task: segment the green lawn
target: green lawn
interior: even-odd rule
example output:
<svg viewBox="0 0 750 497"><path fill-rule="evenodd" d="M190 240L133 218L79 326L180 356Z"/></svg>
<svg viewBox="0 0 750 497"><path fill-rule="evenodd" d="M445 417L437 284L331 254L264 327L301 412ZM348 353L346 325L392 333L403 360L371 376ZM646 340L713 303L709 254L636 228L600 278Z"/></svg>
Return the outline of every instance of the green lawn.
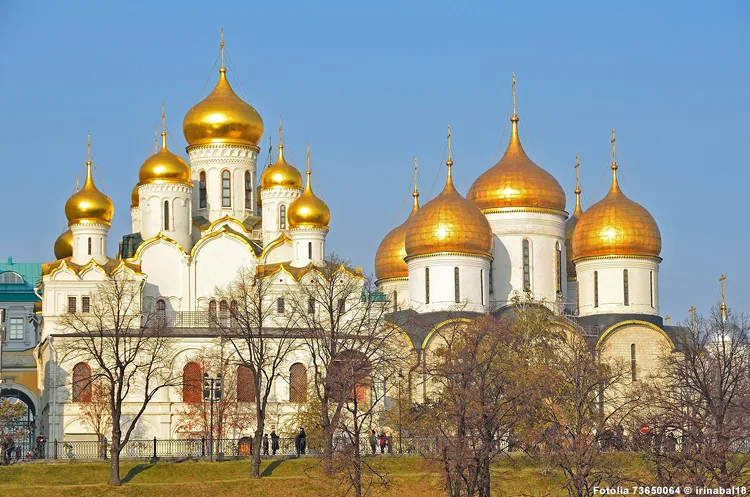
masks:
<svg viewBox="0 0 750 497"><path fill-rule="evenodd" d="M0 495L27 496L51 495L60 496L168 496L191 497L222 495L229 496L291 497L296 495L327 496L336 494L334 482L321 476L316 458L264 461L262 467L265 477L260 480L249 480L250 461L233 461L214 463L189 461L181 462L160 462L156 464L125 462L120 470L126 483L120 489L106 486L109 466L104 462L23 463L0 468ZM540 467L526 458L517 457L510 460L502 460L493 471L493 491L499 496L519 496L548 497L565 495L562 477L557 473L542 477ZM385 457L376 459L387 471L391 481L390 491L379 491L375 494L398 497L443 496L438 474L419 457ZM632 460L623 463L633 464Z"/></svg>

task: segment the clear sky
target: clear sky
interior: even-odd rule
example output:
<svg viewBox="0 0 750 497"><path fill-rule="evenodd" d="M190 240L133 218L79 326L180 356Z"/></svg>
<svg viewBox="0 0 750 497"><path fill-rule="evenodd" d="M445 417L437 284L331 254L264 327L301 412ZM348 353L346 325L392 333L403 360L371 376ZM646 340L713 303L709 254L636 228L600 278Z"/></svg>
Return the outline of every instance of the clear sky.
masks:
<svg viewBox="0 0 750 497"><path fill-rule="evenodd" d="M283 115L286 150L299 168L304 168L305 143L311 141L315 191L331 206L332 218L327 246L370 272L378 243L408 212L413 157L419 157L421 201L434 197L444 182L446 124L452 124L456 183L462 195L482 172L495 163L507 144L511 72L516 72L522 143L531 157L555 176L565 189L572 212L575 154L580 154L584 208L603 197L609 183L610 128L616 128L621 183L626 194L646 207L659 223L663 240L660 289L662 315L671 314L673 322L685 318L690 304L704 311L719 298L719 275L726 272L729 306L750 312L749 130L750 5L747 1L518 2L253 2L247 1L183 2L30 2L17 0L0 2L0 147L2 153L0 257L26 261L51 261L53 242L66 226L63 208L84 162L87 130L103 188L116 204L108 251L113 254L122 235L130 232L129 197L141 163L149 155L165 102L171 149L185 155L181 124L186 111L215 85L220 28L225 28L230 80L239 94L260 111L266 125L259 165L266 161L269 135L276 140L279 115Z"/></svg>

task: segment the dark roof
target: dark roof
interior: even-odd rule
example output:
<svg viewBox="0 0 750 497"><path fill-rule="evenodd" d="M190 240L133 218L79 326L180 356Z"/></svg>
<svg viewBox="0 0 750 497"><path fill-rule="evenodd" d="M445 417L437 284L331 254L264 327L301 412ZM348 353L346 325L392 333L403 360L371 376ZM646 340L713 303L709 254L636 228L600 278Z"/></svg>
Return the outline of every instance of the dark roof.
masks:
<svg viewBox="0 0 750 497"><path fill-rule="evenodd" d="M445 321L453 319L474 319L482 315L482 313L461 311L444 311L424 313L419 313L412 309L398 311L387 314L386 319L405 331L411 340L413 345L416 350L420 350L424 341L430 332L439 324Z"/></svg>

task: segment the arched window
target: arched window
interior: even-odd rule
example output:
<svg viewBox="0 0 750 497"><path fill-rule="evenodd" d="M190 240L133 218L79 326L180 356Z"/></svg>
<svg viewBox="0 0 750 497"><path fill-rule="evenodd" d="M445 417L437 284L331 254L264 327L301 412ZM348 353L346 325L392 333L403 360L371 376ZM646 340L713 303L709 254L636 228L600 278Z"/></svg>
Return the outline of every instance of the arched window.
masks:
<svg viewBox="0 0 750 497"><path fill-rule="evenodd" d="M166 311L166 304L165 300L161 299L160 299L156 301L156 309L157 313L163 315Z"/></svg>
<svg viewBox="0 0 750 497"><path fill-rule="evenodd" d="M637 377L636 376L636 365L637 367L636 358L636 344L631 344L631 379L632 381L636 381Z"/></svg>
<svg viewBox="0 0 750 497"><path fill-rule="evenodd" d="M237 319L238 311L238 306L237 301L233 300L230 303L230 319L235 320Z"/></svg>
<svg viewBox="0 0 750 497"><path fill-rule="evenodd" d="M231 181L230 172L225 169L222 173L222 207L231 207Z"/></svg>
<svg viewBox="0 0 750 497"><path fill-rule="evenodd" d="M308 314L313 314L315 313L316 301L314 297L309 297L308 300Z"/></svg>
<svg viewBox="0 0 750 497"><path fill-rule="evenodd" d="M624 304L625 306L629 306L629 285L628 270L626 269L624 270L623 271L623 282L624 300Z"/></svg>
<svg viewBox="0 0 750 497"><path fill-rule="evenodd" d="M301 403L307 402L308 395L307 397L308 384L307 371L304 365L300 363L294 363L290 369L290 395L289 400L290 402Z"/></svg>
<svg viewBox="0 0 750 497"><path fill-rule="evenodd" d="M201 402L202 398L201 385L202 387L202 371L200 365L195 362L188 362L183 369L183 379L182 392L183 402L190 403L196 403Z"/></svg>
<svg viewBox="0 0 750 497"><path fill-rule="evenodd" d="M217 305L216 301L212 300L211 300L208 307L209 309L209 317L208 315L209 325L210 327L216 326L217 314Z"/></svg>
<svg viewBox="0 0 750 497"><path fill-rule="evenodd" d="M598 307L599 303L598 288L599 287L598 282L598 271L594 271L594 307Z"/></svg>
<svg viewBox="0 0 750 497"><path fill-rule="evenodd" d="M279 229L281 230L286 229L286 205L282 204L279 207Z"/></svg>
<svg viewBox="0 0 750 497"><path fill-rule="evenodd" d="M484 284L484 276L483 269L480 269L480 294L481 304L484 305L484 290L483 292Z"/></svg>
<svg viewBox="0 0 750 497"><path fill-rule="evenodd" d="M395 289L393 292L393 312L397 312L398 310L398 293Z"/></svg>
<svg viewBox="0 0 750 497"><path fill-rule="evenodd" d="M430 302L430 280L429 267L425 267L425 304L429 304Z"/></svg>
<svg viewBox="0 0 750 497"><path fill-rule="evenodd" d="M653 271L651 271L649 275L650 293L650 304L653 309L654 307L654 284Z"/></svg>
<svg viewBox="0 0 750 497"><path fill-rule="evenodd" d="M459 269L458 267L454 267L454 299L455 303L460 303L460 278Z"/></svg>
<svg viewBox="0 0 750 497"><path fill-rule="evenodd" d="M164 201L163 224L163 230L165 231L169 231L170 227L170 216L169 201Z"/></svg>
<svg viewBox="0 0 750 497"><path fill-rule="evenodd" d="M555 270L556 292L562 292L562 255L560 243L556 241L555 252Z"/></svg>
<svg viewBox="0 0 750 497"><path fill-rule="evenodd" d="M0 273L0 284L23 284L24 280L21 275L13 271L8 271Z"/></svg>
<svg viewBox="0 0 750 497"><path fill-rule="evenodd" d="M308 242L308 259L312 260L313 254L312 242Z"/></svg>
<svg viewBox="0 0 750 497"><path fill-rule="evenodd" d="M245 171L245 209L252 209L252 181L250 171Z"/></svg>
<svg viewBox="0 0 750 497"><path fill-rule="evenodd" d="M489 277L488 285L489 287L489 294L492 295L494 294L494 284L493 280L494 274L494 261L491 261L490 264L488 277Z"/></svg>
<svg viewBox="0 0 750 497"><path fill-rule="evenodd" d="M244 365L240 365L237 369L237 400L241 402L256 402L256 389L255 378L250 368Z"/></svg>
<svg viewBox="0 0 750 497"><path fill-rule="evenodd" d="M530 243L528 239L524 239L522 243L523 261L523 289L526 293L531 291L530 260Z"/></svg>
<svg viewBox="0 0 750 497"><path fill-rule="evenodd" d="M90 237L88 237L88 255L92 255L92 238Z"/></svg>
<svg viewBox="0 0 750 497"><path fill-rule="evenodd" d="M82 362L75 365L73 369L73 402L92 402L92 374L90 366L86 363Z"/></svg>
<svg viewBox="0 0 750 497"><path fill-rule="evenodd" d="M220 321L225 327L228 323L229 319L229 307L226 301L222 300L219 304L219 315Z"/></svg>
<svg viewBox="0 0 750 497"><path fill-rule="evenodd" d="M200 171L199 176L199 208L204 210L207 206L207 202L206 175L205 171Z"/></svg>

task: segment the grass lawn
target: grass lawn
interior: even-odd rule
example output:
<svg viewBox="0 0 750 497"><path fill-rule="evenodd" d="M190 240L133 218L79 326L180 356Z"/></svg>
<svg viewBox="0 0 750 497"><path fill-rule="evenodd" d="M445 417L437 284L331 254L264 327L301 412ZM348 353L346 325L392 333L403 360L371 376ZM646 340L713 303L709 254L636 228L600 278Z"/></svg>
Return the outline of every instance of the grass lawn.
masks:
<svg viewBox="0 0 750 497"><path fill-rule="evenodd" d="M120 489L107 486L109 467L105 462L24 463L0 468L0 495L27 496L51 495L58 496L140 496L151 497L166 496L195 497L221 495L228 496L292 497L296 495L319 496L330 496L338 494L335 483L320 474L315 458L264 461L261 468L265 477L260 480L249 479L250 461L230 461L219 463L198 462L194 461L147 463L126 462L120 467L125 483ZM514 496L553 497L566 495L562 487L564 480L558 472L542 477L540 467L527 458L515 457L510 460L502 460L493 470L493 494L500 496ZM422 457L376 457L389 476L391 483L389 491L379 491L374 495L387 495L397 497L444 496L440 486L439 474L427 465ZM632 458L623 463L638 469Z"/></svg>

